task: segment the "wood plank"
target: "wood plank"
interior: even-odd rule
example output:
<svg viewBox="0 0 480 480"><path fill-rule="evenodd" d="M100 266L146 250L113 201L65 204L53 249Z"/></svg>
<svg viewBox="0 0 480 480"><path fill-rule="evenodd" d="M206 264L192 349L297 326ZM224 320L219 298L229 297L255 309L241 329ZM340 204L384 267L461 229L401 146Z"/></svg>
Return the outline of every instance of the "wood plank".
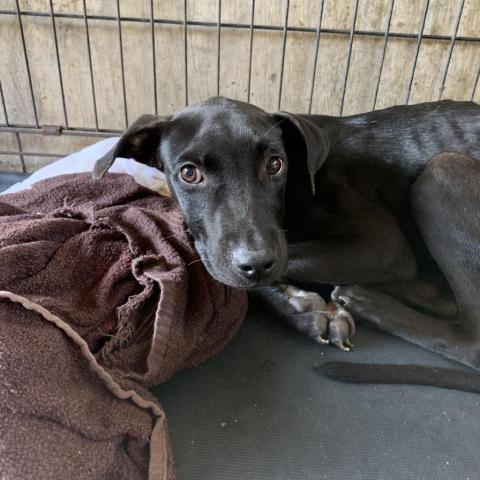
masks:
<svg viewBox="0 0 480 480"><path fill-rule="evenodd" d="M22 168L21 160L19 155L0 154L0 171L21 172ZM8 133L0 132L0 150L7 151L18 151L18 144L15 133Z"/></svg>
<svg viewBox="0 0 480 480"><path fill-rule="evenodd" d="M143 25L138 23L130 22L122 22L123 49L125 73L125 78L129 124L133 123L140 115L147 113L155 113L155 107L153 77L152 47L151 30Z"/></svg>
<svg viewBox="0 0 480 480"><path fill-rule="evenodd" d="M8 116L9 122L15 124L28 124L33 125L35 121L33 107L30 94L26 67L22 51L22 46L20 38L20 30L16 17L4 15L0 19L1 23L0 34L0 49L3 53L0 56L0 71L3 72L1 79L2 85Z"/></svg>
<svg viewBox="0 0 480 480"><path fill-rule="evenodd" d="M353 43L349 74L346 88L343 115L350 115L369 111L373 109L378 76L380 69L384 44L384 40L380 37L355 37Z"/></svg>
<svg viewBox="0 0 480 480"><path fill-rule="evenodd" d="M120 63L120 51L118 33L118 28L115 22L100 20L90 20L89 25L93 70L99 127L105 129L124 129L126 125L124 117L124 107L122 87L122 79Z"/></svg>
<svg viewBox="0 0 480 480"><path fill-rule="evenodd" d="M97 137L63 136L44 136L36 134L20 134L23 150L26 152L39 152L56 154L60 154L58 158L65 156L101 140ZM26 171L30 173L54 161L56 158L49 157L40 156L24 156Z"/></svg>
<svg viewBox="0 0 480 480"><path fill-rule="evenodd" d="M319 46L319 53L316 72L316 76L312 106L312 113L316 113L330 115L340 115L341 99L343 94L344 78L348 54L349 39L345 35L335 34L323 34L320 39Z"/></svg>
<svg viewBox="0 0 480 480"><path fill-rule="evenodd" d="M304 112L308 111L310 96L310 87L313 75L314 59L316 43L316 34L312 33L294 32L289 32L287 38L282 95L282 102L280 109L289 111L300 112Z"/></svg>
<svg viewBox="0 0 480 480"><path fill-rule="evenodd" d="M465 0L464 8L463 13L459 27L458 35L463 36L480 37L480 0Z"/></svg>
<svg viewBox="0 0 480 480"><path fill-rule="evenodd" d="M452 56L443 93L442 98L447 98L455 100L470 100L477 74L480 68L480 44L476 43L462 42L457 41L452 52Z"/></svg>
<svg viewBox="0 0 480 480"><path fill-rule="evenodd" d="M393 11L391 27L391 32L400 33L413 33L415 34L419 32L421 28L423 14L427 0L408 0L400 1L396 0Z"/></svg>
<svg viewBox="0 0 480 480"><path fill-rule="evenodd" d="M413 39L397 38L391 38L388 43L386 51L382 76L380 82L376 108L379 109L399 104L404 104L406 99L414 61L417 41ZM402 68L397 68L400 64Z"/></svg>
<svg viewBox="0 0 480 480"><path fill-rule="evenodd" d="M350 115L372 110L375 102L375 94L379 78L385 39L381 37L369 37L356 35L353 40L351 57L344 102L343 115ZM355 29L363 31L387 31L392 0L360 0Z"/></svg>
<svg viewBox="0 0 480 480"><path fill-rule="evenodd" d="M242 29L223 29L221 35L221 49L220 72L221 83L220 84L220 94L238 100L247 101L248 83L248 73L250 45L250 32Z"/></svg>
<svg viewBox="0 0 480 480"><path fill-rule="evenodd" d="M279 84L281 65L281 60L283 44L283 32L271 31L255 31L253 39L252 68L251 91L251 102L267 111L278 111Z"/></svg>
<svg viewBox="0 0 480 480"><path fill-rule="evenodd" d="M155 18L159 18L171 20L184 20L184 0L154 0Z"/></svg>
<svg viewBox="0 0 480 480"><path fill-rule="evenodd" d="M288 23L289 27L317 28L320 14L320 10L322 1L316 0L290 0L289 16Z"/></svg>
<svg viewBox="0 0 480 480"><path fill-rule="evenodd" d="M356 24L356 29L366 31L385 31L388 25L388 17L390 10L391 0L360 0L359 5Z"/></svg>
<svg viewBox="0 0 480 480"><path fill-rule="evenodd" d="M286 12L286 0L256 0L255 5L255 24L259 25L278 26L283 26Z"/></svg>
<svg viewBox="0 0 480 480"><path fill-rule="evenodd" d="M459 8L462 0L430 0L430 3L428 13L426 20L424 33L431 35L452 35L454 31Z"/></svg>
<svg viewBox="0 0 480 480"><path fill-rule="evenodd" d="M323 19L323 28L330 29L350 30L353 22L356 0L344 0L340 1L334 0L325 0Z"/></svg>
<svg viewBox="0 0 480 480"><path fill-rule="evenodd" d="M217 22L218 14L218 0L203 0L199 2L198 0L187 0L187 17L189 21Z"/></svg>
<svg viewBox="0 0 480 480"><path fill-rule="evenodd" d="M93 99L91 84L85 28L83 20L59 18L56 20L62 76L64 88L68 122L69 126L76 127L90 128L95 127L95 121ZM75 51L75 55L71 54Z"/></svg>
<svg viewBox="0 0 480 480"><path fill-rule="evenodd" d="M253 3L252 0L244 0L240 2L237 0L222 0L222 21L226 23L231 23L250 24L251 20L252 8Z"/></svg>
<svg viewBox="0 0 480 480"><path fill-rule="evenodd" d="M155 25L155 32L156 54L157 88L158 108L159 114L165 115L170 114L181 109L185 106L184 53L184 46L183 27L175 25Z"/></svg>
<svg viewBox="0 0 480 480"><path fill-rule="evenodd" d="M440 94L442 82L446 65L449 41L434 41L425 39L422 43L414 76L412 86L409 103L412 104L421 102L438 100Z"/></svg>
<svg viewBox="0 0 480 480"><path fill-rule="evenodd" d="M190 26L188 29L188 45L187 49L188 55L188 100L190 104L202 101L212 96L217 95L217 29L212 27L202 27Z"/></svg>
<svg viewBox="0 0 480 480"><path fill-rule="evenodd" d="M23 16L22 18L27 52L31 75L34 88L35 103L37 109L39 124L49 124L64 125L64 119L62 103L54 42L51 19L42 17Z"/></svg>

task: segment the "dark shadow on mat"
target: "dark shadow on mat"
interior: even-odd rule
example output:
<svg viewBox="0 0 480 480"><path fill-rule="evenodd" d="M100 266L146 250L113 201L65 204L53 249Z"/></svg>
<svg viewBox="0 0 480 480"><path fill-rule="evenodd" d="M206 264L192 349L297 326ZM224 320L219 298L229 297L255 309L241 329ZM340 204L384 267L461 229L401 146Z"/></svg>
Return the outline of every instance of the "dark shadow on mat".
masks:
<svg viewBox="0 0 480 480"><path fill-rule="evenodd" d="M457 367L454 363L395 338L360 327L355 339L356 350L348 354L320 345L280 324L265 312L256 308L249 315L239 335L223 353L200 367L177 374L170 382L153 389L166 409L180 480L290 480L429 479L436 480L477 479L479 474L480 419L478 415L480 395L418 386L348 385L317 376L311 368L326 361L341 360L364 362L414 363L450 367Z"/></svg>

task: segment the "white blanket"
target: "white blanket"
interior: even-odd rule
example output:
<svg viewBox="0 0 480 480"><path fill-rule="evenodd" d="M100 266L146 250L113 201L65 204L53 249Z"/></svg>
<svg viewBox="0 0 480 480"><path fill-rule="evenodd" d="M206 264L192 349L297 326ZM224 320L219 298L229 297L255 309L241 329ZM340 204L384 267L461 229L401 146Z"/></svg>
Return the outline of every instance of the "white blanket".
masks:
<svg viewBox="0 0 480 480"><path fill-rule="evenodd" d="M74 173L91 172L96 161L112 149L118 141L118 136L100 141L81 150L56 161L36 171L26 179L13 185L2 193L12 193L30 188L32 184L44 179L65 174ZM132 176L138 184L163 195L170 195L164 173L155 168L140 163L132 159L120 158L116 158L109 171L116 173L123 173Z"/></svg>

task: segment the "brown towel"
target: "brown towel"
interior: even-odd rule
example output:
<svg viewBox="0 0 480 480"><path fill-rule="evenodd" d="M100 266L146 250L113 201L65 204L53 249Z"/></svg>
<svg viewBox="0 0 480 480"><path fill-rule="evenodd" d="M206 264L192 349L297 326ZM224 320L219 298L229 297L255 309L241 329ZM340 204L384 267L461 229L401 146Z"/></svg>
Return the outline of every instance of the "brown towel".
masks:
<svg viewBox="0 0 480 480"><path fill-rule="evenodd" d="M161 408L146 387L168 379L176 370L193 366L219 352L238 330L246 310L246 293L221 285L210 277L199 260L185 231L179 209L171 199L160 197L141 187L125 175L107 175L102 181L94 182L86 175L66 175L41 182L30 190L0 197L0 291L0 340L0 478L43 479L149 478L174 479L174 475Z"/></svg>

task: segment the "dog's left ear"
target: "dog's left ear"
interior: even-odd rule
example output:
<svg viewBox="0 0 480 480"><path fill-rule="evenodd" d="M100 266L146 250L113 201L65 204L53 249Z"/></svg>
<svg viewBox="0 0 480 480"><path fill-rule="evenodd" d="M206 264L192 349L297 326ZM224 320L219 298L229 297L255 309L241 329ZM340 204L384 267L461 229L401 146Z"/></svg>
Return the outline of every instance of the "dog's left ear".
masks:
<svg viewBox="0 0 480 480"><path fill-rule="evenodd" d="M149 114L145 114L138 118L123 134L115 147L97 161L93 170L92 177L97 180L103 177L117 157L128 158L132 158L139 162L155 167L160 168L159 160L157 151L160 144L161 136L167 124L170 117L162 117Z"/></svg>
<svg viewBox="0 0 480 480"><path fill-rule="evenodd" d="M305 118L286 112L279 112L274 114L274 118L278 123L282 131L283 139L287 152L297 152L299 147L298 143L299 139L303 142L304 150L306 157L306 165L308 170L313 196L315 193L315 176L317 172L323 164L327 157L330 145L327 135L321 128Z"/></svg>

